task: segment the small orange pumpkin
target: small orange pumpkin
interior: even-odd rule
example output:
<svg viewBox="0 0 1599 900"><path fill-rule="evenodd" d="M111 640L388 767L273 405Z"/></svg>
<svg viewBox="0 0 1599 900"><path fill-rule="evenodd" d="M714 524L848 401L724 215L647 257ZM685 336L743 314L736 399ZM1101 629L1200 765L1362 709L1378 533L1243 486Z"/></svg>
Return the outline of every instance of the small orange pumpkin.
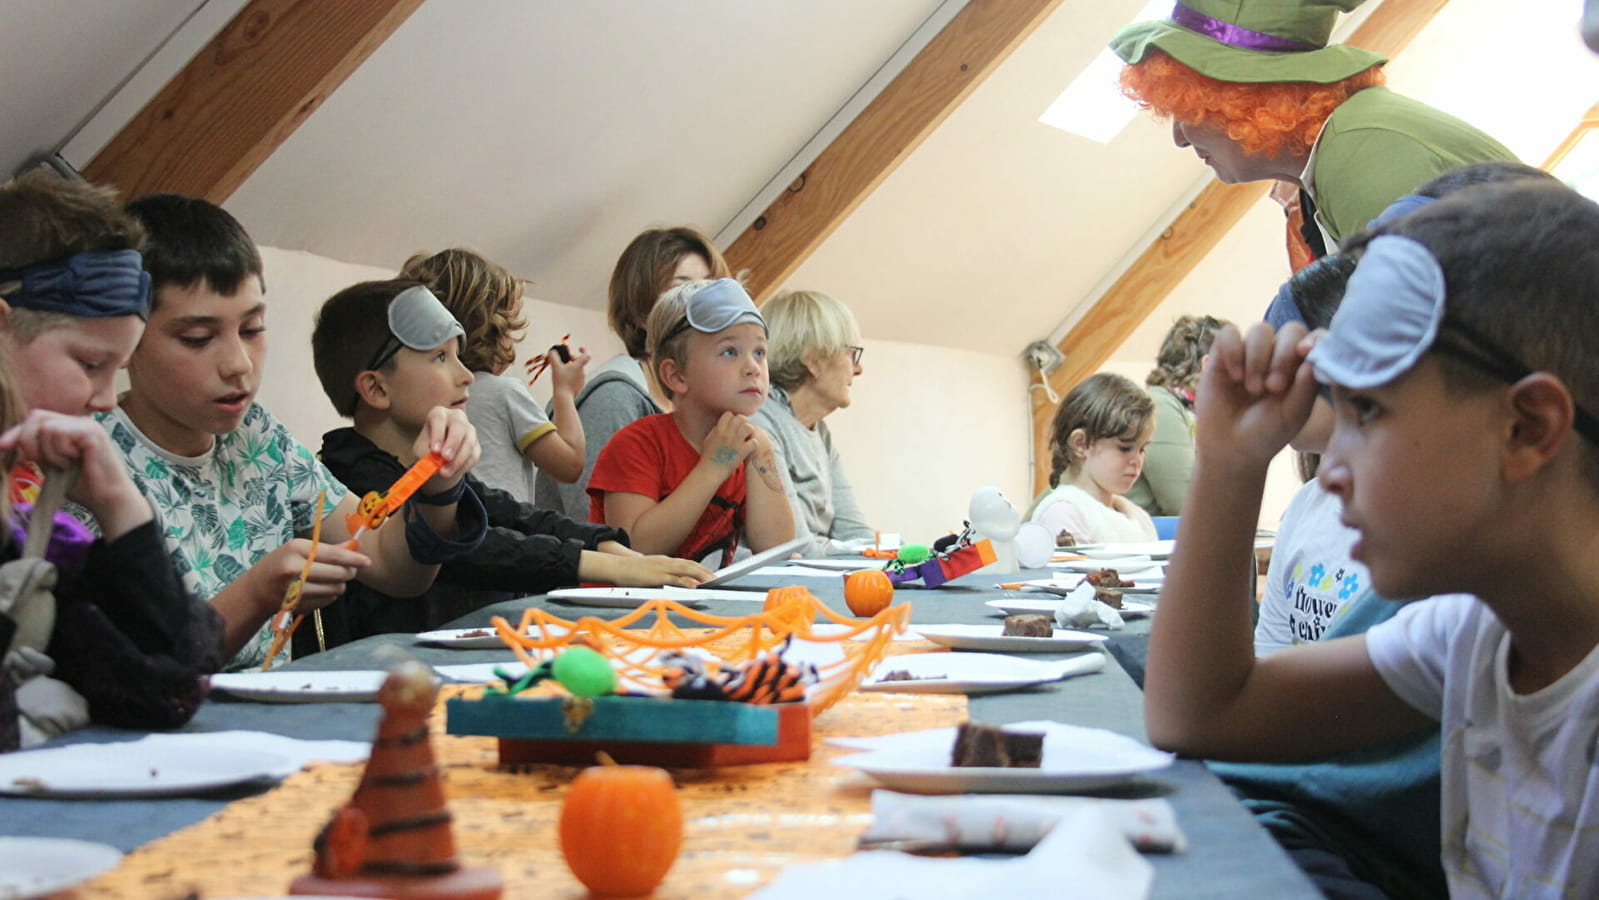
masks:
<svg viewBox="0 0 1599 900"><path fill-rule="evenodd" d="M797 625L799 620L808 621L813 617L814 598L809 589L803 586L788 586L768 590L763 606L763 611L776 613L777 618L792 625Z"/></svg>
<svg viewBox="0 0 1599 900"><path fill-rule="evenodd" d="M844 579L844 597L848 608L856 617L867 618L874 616L892 604L894 595L894 585L885 572L879 569L869 569L849 573Z"/></svg>
<svg viewBox="0 0 1599 900"><path fill-rule="evenodd" d="M683 821L674 783L668 772L655 766L604 765L587 768L572 781L561 811L559 828L562 853L574 875L596 896L635 896L648 894L661 882L675 862L681 845Z"/></svg>

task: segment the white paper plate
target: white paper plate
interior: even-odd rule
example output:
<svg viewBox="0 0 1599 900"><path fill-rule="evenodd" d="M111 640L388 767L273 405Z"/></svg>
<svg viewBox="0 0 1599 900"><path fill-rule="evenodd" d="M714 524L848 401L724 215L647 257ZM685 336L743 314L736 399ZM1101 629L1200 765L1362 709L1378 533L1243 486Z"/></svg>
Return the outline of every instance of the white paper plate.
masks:
<svg viewBox="0 0 1599 900"><path fill-rule="evenodd" d="M1033 721L1004 726L1009 730L1045 733L1041 767L1035 768L951 767L950 760L956 728L946 728L866 739L829 739L833 743L870 748L865 752L834 758L832 764L857 768L890 789L921 793L1061 793L1103 788L1170 765L1174 756L1112 732L1047 721Z"/></svg>
<svg viewBox="0 0 1599 900"><path fill-rule="evenodd" d="M572 605L632 609L650 600L667 599L687 604L692 604L710 600L722 600L764 603L765 591L718 590L703 588L692 589L671 587L646 588L630 587L580 587L558 589L547 593L547 597Z"/></svg>
<svg viewBox="0 0 1599 900"><path fill-rule="evenodd" d="M1002 634L1003 626L998 624L986 625L942 625L919 625L916 630L929 641L955 649L997 652L1068 652L1095 648L1107 640L1105 635L1056 628L1052 638L1008 636Z"/></svg>
<svg viewBox="0 0 1599 900"><path fill-rule="evenodd" d="M0 898L7 900L27 900L46 896L66 889L116 867L122 859L122 852L106 844L71 839L27 837L0 837Z"/></svg>
<svg viewBox="0 0 1599 900"><path fill-rule="evenodd" d="M1083 559L1049 564L1051 568L1068 572L1085 573L1107 568L1113 568L1121 575L1135 581L1141 576L1160 574L1163 578L1165 561L1155 560L1147 556L1125 556L1127 557Z"/></svg>
<svg viewBox="0 0 1599 900"><path fill-rule="evenodd" d="M1158 560L1164 560L1170 557L1175 547L1175 540L1158 540L1143 542L1108 542L1080 545L1070 549L1084 556L1097 559L1107 559L1140 556Z"/></svg>
<svg viewBox="0 0 1599 900"><path fill-rule="evenodd" d="M448 629L418 633L414 638L416 642L457 649L508 649L491 625L477 628ZM552 625L547 627L550 635L564 634L566 630ZM536 626L529 629L529 634L540 634L539 630Z"/></svg>
<svg viewBox="0 0 1599 900"><path fill-rule="evenodd" d="M984 605L1009 615L1036 614L1053 615L1058 606L1059 600L1033 600L1004 598L988 601ZM1148 617L1154 613L1155 605L1144 601L1130 600L1124 597L1123 606L1120 612L1124 619Z"/></svg>
<svg viewBox="0 0 1599 900"><path fill-rule="evenodd" d="M70 797L86 798L191 794L263 779L282 777L298 767L283 755L262 750L238 749L223 753L201 747L144 747L126 743L80 744L0 755L0 793L24 796Z"/></svg>
<svg viewBox="0 0 1599 900"><path fill-rule="evenodd" d="M349 671L281 671L224 673L211 676L211 687L236 698L272 703L374 702L387 673L373 670L353 670Z"/></svg>
<svg viewBox="0 0 1599 900"><path fill-rule="evenodd" d="M852 631L853 627L830 622L828 623L817 623L812 626L812 633L818 636L827 637ZM926 640L916 631L912 628L893 636L890 640L900 642L914 642ZM862 639L868 636L873 632L869 630L863 633Z"/></svg>
<svg viewBox="0 0 1599 900"><path fill-rule="evenodd" d="M999 654L938 652L897 655L884 659L859 687L865 691L908 693L949 693L980 694L1012 690L1060 680L1073 676L1102 670L1105 660L1104 654L1080 654L1064 661L1037 661ZM915 677L908 680L881 680L890 674L902 671Z"/></svg>
<svg viewBox="0 0 1599 900"><path fill-rule="evenodd" d="M800 566L815 569L830 570L843 573L873 569L882 569L885 560L860 557L852 558L795 559L790 561L789 565Z"/></svg>

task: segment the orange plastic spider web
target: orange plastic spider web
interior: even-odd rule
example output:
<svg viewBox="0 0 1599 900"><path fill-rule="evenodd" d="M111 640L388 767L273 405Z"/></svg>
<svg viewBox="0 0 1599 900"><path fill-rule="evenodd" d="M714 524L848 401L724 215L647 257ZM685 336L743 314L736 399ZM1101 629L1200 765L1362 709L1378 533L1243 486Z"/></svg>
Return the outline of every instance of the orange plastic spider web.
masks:
<svg viewBox="0 0 1599 900"><path fill-rule="evenodd" d="M531 669L573 643L573 638L583 634L592 638L588 643L611 660L621 682L635 689L661 693L667 668L657 660L661 650L704 649L715 643L722 653L705 661L707 669L740 664L777 649L790 635L811 642L841 644L842 659L817 667L820 680L806 692L813 718L852 690L883 657L892 639L907 628L911 611L909 604L893 605L866 619L855 619L832 611L806 589L789 589L777 603L759 613L734 617L711 615L666 599L649 600L620 618L608 620L587 616L571 622L534 607L525 611L515 629L503 616L491 620L500 638ZM690 635L670 620L673 613L710 628ZM812 627L817 614L845 628L826 634L816 634ZM653 619L641 628L632 628L653 615Z"/></svg>

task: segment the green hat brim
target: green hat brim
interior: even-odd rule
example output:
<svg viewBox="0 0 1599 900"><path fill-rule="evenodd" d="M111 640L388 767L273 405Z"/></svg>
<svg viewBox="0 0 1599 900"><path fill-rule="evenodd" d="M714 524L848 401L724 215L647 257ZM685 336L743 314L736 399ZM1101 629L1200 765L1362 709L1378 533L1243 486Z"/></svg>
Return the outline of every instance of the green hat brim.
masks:
<svg viewBox="0 0 1599 900"><path fill-rule="evenodd" d="M1343 44L1336 44L1317 50L1297 52L1262 52L1230 46L1165 20L1138 23L1119 29L1108 45L1125 62L1133 65L1143 60L1151 48L1157 48L1204 75L1223 81L1238 83L1306 82L1327 84L1340 81L1387 61L1382 55Z"/></svg>

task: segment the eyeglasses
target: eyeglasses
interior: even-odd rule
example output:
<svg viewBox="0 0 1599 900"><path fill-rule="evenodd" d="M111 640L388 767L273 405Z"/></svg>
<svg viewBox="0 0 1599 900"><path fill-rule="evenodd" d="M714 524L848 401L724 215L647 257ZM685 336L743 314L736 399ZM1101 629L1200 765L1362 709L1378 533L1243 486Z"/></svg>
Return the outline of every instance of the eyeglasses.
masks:
<svg viewBox="0 0 1599 900"><path fill-rule="evenodd" d="M864 353L864 348L860 346L850 345L845 345L844 349L851 351L852 365L859 366Z"/></svg>

